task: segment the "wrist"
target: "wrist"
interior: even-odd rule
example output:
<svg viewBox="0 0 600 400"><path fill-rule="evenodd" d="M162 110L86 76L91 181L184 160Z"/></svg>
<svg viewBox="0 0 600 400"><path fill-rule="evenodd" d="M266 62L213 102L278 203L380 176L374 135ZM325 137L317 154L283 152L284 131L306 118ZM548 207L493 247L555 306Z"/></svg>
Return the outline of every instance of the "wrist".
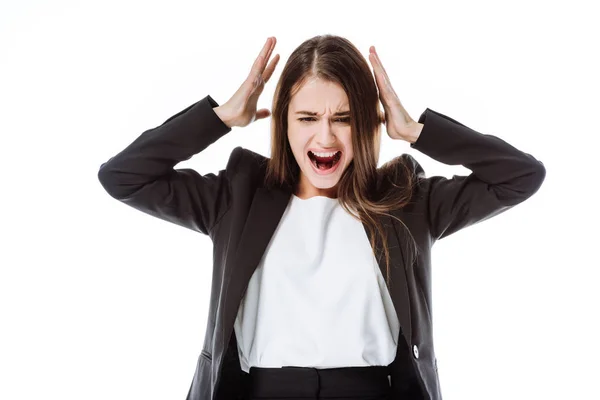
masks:
<svg viewBox="0 0 600 400"><path fill-rule="evenodd" d="M227 110L222 107L224 106L218 106L213 108L213 110L215 113L227 127L231 128L235 125L233 125L233 120Z"/></svg>
<svg viewBox="0 0 600 400"><path fill-rule="evenodd" d="M407 136L406 136L402 138L410 143L415 143L418 139L421 133L424 126L424 124L422 123L415 122L408 131Z"/></svg>

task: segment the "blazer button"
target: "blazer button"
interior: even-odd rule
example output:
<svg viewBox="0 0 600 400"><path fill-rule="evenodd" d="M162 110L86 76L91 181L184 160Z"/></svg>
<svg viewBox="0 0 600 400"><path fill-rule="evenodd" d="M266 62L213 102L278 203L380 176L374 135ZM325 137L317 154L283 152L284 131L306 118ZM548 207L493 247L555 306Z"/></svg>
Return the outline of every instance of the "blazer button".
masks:
<svg viewBox="0 0 600 400"><path fill-rule="evenodd" d="M413 353L415 358L418 359L419 357L419 350L417 346L418 345L413 345Z"/></svg>

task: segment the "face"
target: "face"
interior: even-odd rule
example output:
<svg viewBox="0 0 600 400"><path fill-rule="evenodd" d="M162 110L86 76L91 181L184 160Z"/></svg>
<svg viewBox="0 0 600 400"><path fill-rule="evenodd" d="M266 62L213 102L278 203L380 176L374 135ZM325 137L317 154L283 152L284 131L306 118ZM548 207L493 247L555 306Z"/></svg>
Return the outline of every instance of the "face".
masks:
<svg viewBox="0 0 600 400"><path fill-rule="evenodd" d="M315 196L337 197L337 184L342 174L352 160L353 156L349 107L347 95L339 84L313 78L308 80L292 98L288 111L288 137L292 151L301 171L299 184L294 193L301 198L307 198Z"/></svg>

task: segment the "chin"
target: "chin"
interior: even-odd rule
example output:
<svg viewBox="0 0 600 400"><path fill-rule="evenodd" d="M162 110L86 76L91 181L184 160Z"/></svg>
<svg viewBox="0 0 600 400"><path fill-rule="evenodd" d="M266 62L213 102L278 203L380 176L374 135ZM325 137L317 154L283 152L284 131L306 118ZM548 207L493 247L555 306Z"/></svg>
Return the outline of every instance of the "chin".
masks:
<svg viewBox="0 0 600 400"><path fill-rule="evenodd" d="M338 184L339 180L334 181L336 182L330 182L326 183L311 181L311 182L315 188L322 189L329 189L333 188Z"/></svg>
<svg viewBox="0 0 600 400"><path fill-rule="evenodd" d="M344 166L340 165L338 169L330 174L322 175L318 175L314 170L311 165L307 166L308 171L303 172L308 179L308 180L315 188L322 189L329 189L333 188L338 184L342 174L344 170Z"/></svg>

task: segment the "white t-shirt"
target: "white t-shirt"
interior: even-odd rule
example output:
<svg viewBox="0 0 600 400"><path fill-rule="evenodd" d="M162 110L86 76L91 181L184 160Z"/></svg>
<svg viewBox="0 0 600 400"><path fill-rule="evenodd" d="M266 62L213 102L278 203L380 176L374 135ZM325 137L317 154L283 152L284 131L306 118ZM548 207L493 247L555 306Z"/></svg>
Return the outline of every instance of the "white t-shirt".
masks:
<svg viewBox="0 0 600 400"><path fill-rule="evenodd" d="M390 365L395 358L400 325L382 273L372 252L368 237L361 222L347 213L336 199L320 196L303 199L293 195L269 244L251 279L238 311L234 326L242 370L248 373L251 366L272 368L286 366L329 368L360 366Z"/></svg>

